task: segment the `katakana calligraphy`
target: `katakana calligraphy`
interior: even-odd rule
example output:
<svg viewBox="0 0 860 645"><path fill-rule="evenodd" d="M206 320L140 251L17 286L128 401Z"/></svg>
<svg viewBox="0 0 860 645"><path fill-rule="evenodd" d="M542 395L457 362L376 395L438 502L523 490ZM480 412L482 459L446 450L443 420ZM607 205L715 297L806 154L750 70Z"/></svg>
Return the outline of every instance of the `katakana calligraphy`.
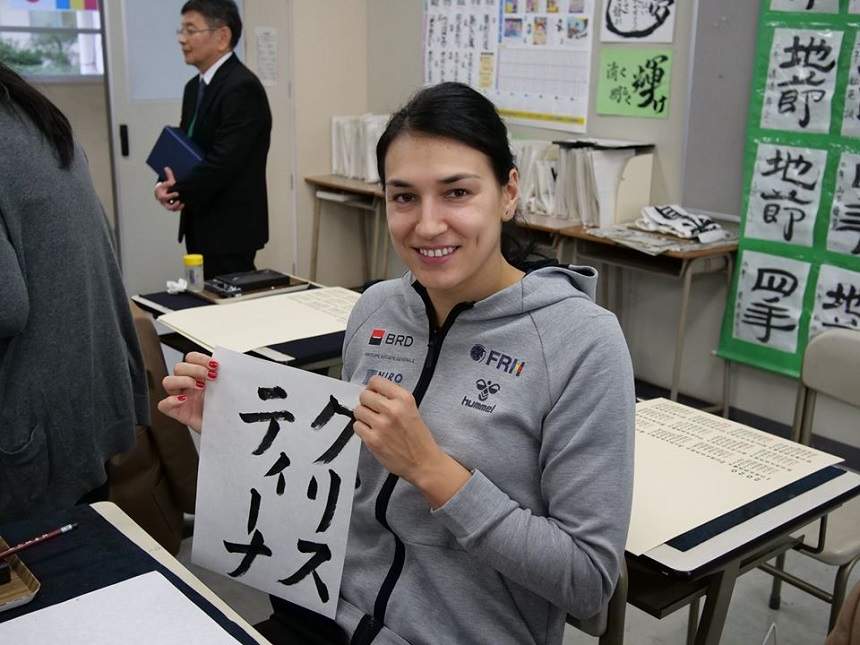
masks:
<svg viewBox="0 0 860 645"><path fill-rule="evenodd" d="M294 422L295 418L292 412L285 410L271 412L239 413L239 417L246 423L257 423L263 421L269 422L267 431L259 445L252 453L257 456L264 454L271 446L280 431L280 426L279 421ZM258 398L265 401L272 399L287 399L287 394L281 387L266 388L260 387L258 390Z"/></svg>

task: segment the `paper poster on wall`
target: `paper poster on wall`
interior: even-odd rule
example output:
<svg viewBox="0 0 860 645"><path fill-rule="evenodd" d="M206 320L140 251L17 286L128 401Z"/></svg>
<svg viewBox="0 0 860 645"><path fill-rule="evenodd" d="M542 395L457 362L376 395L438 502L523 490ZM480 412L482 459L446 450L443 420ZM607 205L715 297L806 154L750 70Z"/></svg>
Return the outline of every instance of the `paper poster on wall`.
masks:
<svg viewBox="0 0 860 645"><path fill-rule="evenodd" d="M814 309L810 323L810 337L829 329L840 328L860 331L860 272L852 271L823 263L820 268L818 282L816 288Z"/></svg>
<svg viewBox="0 0 860 645"><path fill-rule="evenodd" d="M657 118L667 118L669 113L671 82L672 50L668 49L618 47L604 47L601 53L600 70L597 87L597 110L598 114Z"/></svg>
<svg viewBox="0 0 860 645"><path fill-rule="evenodd" d="M493 74L488 74L488 69L494 70L498 41L500 0L474 0L454 2L450 0L428 0L425 7L424 26L425 85L449 81L462 82L481 89L491 89Z"/></svg>
<svg viewBox="0 0 860 645"><path fill-rule="evenodd" d="M812 246L814 225L819 208L823 177L827 158L827 151L808 148L800 148L759 142L749 196L744 233L746 237L807 246Z"/></svg>
<svg viewBox="0 0 860 645"><path fill-rule="evenodd" d="M831 104L836 83L839 54L843 32L831 30L785 29L779 28L774 31L761 119L761 128L804 132L827 133L830 128Z"/></svg>
<svg viewBox="0 0 860 645"><path fill-rule="evenodd" d="M843 115L842 136L860 138L860 33L857 33L851 55L848 79L846 87L845 100Z"/></svg>
<svg viewBox="0 0 860 645"><path fill-rule="evenodd" d="M585 132L588 106L594 0L506 0L503 5L502 25L495 88L486 94L498 107L500 112L509 122L540 125L578 132Z"/></svg>
<svg viewBox="0 0 860 645"><path fill-rule="evenodd" d="M675 0L606 0L601 36L603 42L641 42L672 43L673 37L676 7Z"/></svg>
<svg viewBox="0 0 860 645"><path fill-rule="evenodd" d="M744 251L741 257L740 268L735 304L733 334L738 339L776 349L791 354L796 351L800 321L803 309L803 300L810 268L809 263L773 255L750 251Z"/></svg>
<svg viewBox="0 0 860 645"><path fill-rule="evenodd" d="M276 29L269 27L255 27L257 59L257 75L261 82L265 86L273 86L277 85L278 77L278 35Z"/></svg>
<svg viewBox="0 0 860 645"><path fill-rule="evenodd" d="M860 258L860 154L846 152L841 155L839 165L830 216L827 240L827 250L845 254Z"/></svg>
<svg viewBox="0 0 860 645"><path fill-rule="evenodd" d="M99 7L98 0L7 0L7 5L9 9L27 10L34 11L98 11Z"/></svg>
<svg viewBox="0 0 860 645"><path fill-rule="evenodd" d="M771 10L775 11L798 12L821 13L839 13L839 0L771 0Z"/></svg>
<svg viewBox="0 0 860 645"><path fill-rule="evenodd" d="M352 410L356 405L362 387L218 348L212 357L219 362L218 379L206 385L192 561L230 578L333 618L336 612L356 478L359 442L352 429Z"/></svg>

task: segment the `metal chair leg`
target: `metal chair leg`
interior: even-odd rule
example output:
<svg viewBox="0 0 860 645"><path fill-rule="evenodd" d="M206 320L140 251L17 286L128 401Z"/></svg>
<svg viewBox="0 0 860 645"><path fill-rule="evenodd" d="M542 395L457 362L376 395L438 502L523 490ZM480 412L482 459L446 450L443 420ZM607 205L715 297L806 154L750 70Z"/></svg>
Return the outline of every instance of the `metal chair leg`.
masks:
<svg viewBox="0 0 860 645"><path fill-rule="evenodd" d="M782 581L780 578L773 576L771 593L769 601L769 607L774 610L779 610L781 602L781 591ZM775 560L775 568L781 571L785 569L785 563L786 555L783 551Z"/></svg>
<svg viewBox="0 0 860 645"><path fill-rule="evenodd" d="M698 624L699 618L700 598L697 597L690 603L689 608L686 643L688 645L694 645Z"/></svg>
<svg viewBox="0 0 860 645"><path fill-rule="evenodd" d="M839 567L836 576L834 585L831 610L828 628L828 632L832 631L845 598L848 580L851 573L858 560L856 559Z"/></svg>

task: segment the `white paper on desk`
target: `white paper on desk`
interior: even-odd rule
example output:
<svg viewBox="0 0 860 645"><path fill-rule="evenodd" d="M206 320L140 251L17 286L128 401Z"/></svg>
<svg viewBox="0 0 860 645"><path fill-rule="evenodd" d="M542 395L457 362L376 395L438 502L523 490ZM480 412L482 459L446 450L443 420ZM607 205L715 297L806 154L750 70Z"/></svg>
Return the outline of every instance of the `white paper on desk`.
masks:
<svg viewBox="0 0 860 645"><path fill-rule="evenodd" d="M149 645L229 645L238 642L164 577L160 572L152 571L0 624L0 642L19 645L42 645L56 642L65 645Z"/></svg>
<svg viewBox="0 0 860 645"><path fill-rule="evenodd" d="M360 386L253 358L218 348L213 356L219 363L218 379L207 384L198 478L192 562L332 618L336 612L355 485L360 441L352 432L350 416L345 415L357 405ZM248 544L256 544L261 554L246 560Z"/></svg>
<svg viewBox="0 0 860 645"><path fill-rule="evenodd" d="M158 321L209 350L218 346L241 352L271 345L345 330L349 314L359 297L358 293L339 287L330 287L283 294L218 306L206 306L182 310L161 316Z"/></svg>
<svg viewBox="0 0 860 645"><path fill-rule="evenodd" d="M656 399L637 404L633 508L626 550L637 556L683 533L834 463L841 462L840 458L764 432L664 399Z"/></svg>

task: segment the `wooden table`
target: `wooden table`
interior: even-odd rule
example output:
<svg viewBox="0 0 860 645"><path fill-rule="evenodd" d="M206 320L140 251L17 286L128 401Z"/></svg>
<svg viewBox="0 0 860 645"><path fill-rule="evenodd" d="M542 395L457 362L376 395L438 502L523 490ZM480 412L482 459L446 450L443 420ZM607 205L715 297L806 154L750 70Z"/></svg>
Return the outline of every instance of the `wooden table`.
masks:
<svg viewBox="0 0 860 645"><path fill-rule="evenodd" d="M364 280L368 281L377 277L386 275L388 267L389 241L387 231L380 223L384 218L385 201L383 188L377 183L369 183L336 175L307 176L304 181L314 189L314 202L310 278L316 281L318 263L321 211L323 201L338 203L360 210L365 215L373 215L372 250L368 259L368 245L364 218L358 219L362 250ZM381 272L378 271L379 238L382 233L383 257L383 267Z"/></svg>

